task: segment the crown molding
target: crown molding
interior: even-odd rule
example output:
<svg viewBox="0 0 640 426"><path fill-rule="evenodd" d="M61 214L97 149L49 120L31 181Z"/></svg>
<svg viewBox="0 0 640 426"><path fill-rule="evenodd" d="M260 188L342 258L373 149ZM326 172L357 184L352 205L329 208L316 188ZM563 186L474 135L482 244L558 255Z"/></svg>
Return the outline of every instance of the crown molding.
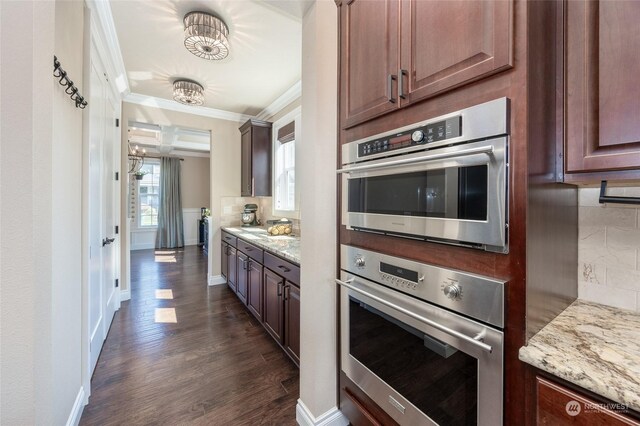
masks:
<svg viewBox="0 0 640 426"><path fill-rule="evenodd" d="M238 122L245 122L254 116L206 107L185 105L172 100L160 98L134 93L129 93L123 100L130 103L146 106L190 114L219 119Z"/></svg>
<svg viewBox="0 0 640 426"><path fill-rule="evenodd" d="M97 25L97 29L104 47L100 53L104 55L104 60L109 62L112 75L117 90L122 98L130 93L130 88L122 55L109 2L108 0L86 0L86 4L91 12L92 17Z"/></svg>
<svg viewBox="0 0 640 426"><path fill-rule="evenodd" d="M264 120L272 116L297 99L301 96L301 81L296 82L296 83L273 102L259 113L256 117L257 119Z"/></svg>

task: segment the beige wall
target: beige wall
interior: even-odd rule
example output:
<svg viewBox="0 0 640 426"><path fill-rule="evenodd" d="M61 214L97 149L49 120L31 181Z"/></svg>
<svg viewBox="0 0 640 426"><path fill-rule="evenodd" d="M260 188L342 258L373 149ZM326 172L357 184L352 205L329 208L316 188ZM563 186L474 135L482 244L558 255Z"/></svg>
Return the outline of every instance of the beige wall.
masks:
<svg viewBox="0 0 640 426"><path fill-rule="evenodd" d="M181 168L182 174L181 176L182 208L191 208L210 207L210 158L183 156L184 160Z"/></svg>
<svg viewBox="0 0 640 426"><path fill-rule="evenodd" d="M337 115L337 9L332 1L316 1L303 19L302 42L303 55L302 62L302 143L297 148L300 152L300 161L295 168L300 173L301 191L301 223L304 228L301 243L301 343L300 366L300 404L298 408L298 417L303 410L316 423L336 413L337 399L336 285L334 281L336 268L336 234L326 230L334 230L337 222L336 211L336 173L337 143L336 139ZM343 417L342 422L336 421L331 424L346 424Z"/></svg>
<svg viewBox="0 0 640 426"><path fill-rule="evenodd" d="M598 204L599 188L579 188L579 199L578 290L579 298L616 307L640 311L640 208L634 205L616 204ZM640 187L612 187L607 190L608 195L640 197Z"/></svg>
<svg viewBox="0 0 640 426"><path fill-rule="evenodd" d="M81 256L82 114L51 76L51 60L55 52L77 86L83 91L83 2L0 2L1 73L0 78L0 243L0 334L2 338L0 356L0 424L66 424L81 386L81 335L82 307Z"/></svg>
<svg viewBox="0 0 640 426"><path fill-rule="evenodd" d="M220 274L220 216L221 196L240 196L240 133L238 129L242 123L238 122L211 118L123 102L122 111L123 152L127 153L126 122L133 121L163 125L171 125L204 130L209 130L211 134L210 171L210 206L212 215L210 222L211 230L210 234L209 269L209 276ZM122 252L122 266L123 276L129 269L129 223L123 210L121 221L123 228L122 236L125 241ZM122 203L126 202L127 179L122 179L123 193ZM129 277L127 276L122 288L126 292L129 288ZM126 170L126 159L123 155L122 170Z"/></svg>

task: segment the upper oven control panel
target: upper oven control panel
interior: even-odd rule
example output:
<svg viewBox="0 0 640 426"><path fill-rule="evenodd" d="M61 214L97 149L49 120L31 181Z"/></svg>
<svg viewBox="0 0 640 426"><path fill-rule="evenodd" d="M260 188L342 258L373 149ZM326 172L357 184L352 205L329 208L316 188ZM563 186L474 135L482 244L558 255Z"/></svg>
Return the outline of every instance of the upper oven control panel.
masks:
<svg viewBox="0 0 640 426"><path fill-rule="evenodd" d="M444 120L405 130L395 134L359 143L357 147L358 151L358 157L366 157L366 156L399 149L411 146L437 142L461 136L462 132L462 116L455 116Z"/></svg>

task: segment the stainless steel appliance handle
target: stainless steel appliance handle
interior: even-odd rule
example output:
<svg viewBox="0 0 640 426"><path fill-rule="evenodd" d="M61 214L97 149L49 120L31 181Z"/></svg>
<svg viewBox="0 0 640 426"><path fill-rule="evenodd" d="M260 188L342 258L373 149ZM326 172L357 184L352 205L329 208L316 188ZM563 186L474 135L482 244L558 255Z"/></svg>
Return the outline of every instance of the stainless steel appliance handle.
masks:
<svg viewBox="0 0 640 426"><path fill-rule="evenodd" d="M369 170L385 168L423 162L459 157L481 154L493 155L494 150L493 146L488 145L452 152L428 155L406 159L402 159L390 161L380 164L372 164L339 169L338 168L337 173L348 173Z"/></svg>
<svg viewBox="0 0 640 426"><path fill-rule="evenodd" d="M422 316L414 313L406 309L356 287L350 284L355 278L351 278L346 281L335 279L336 283L342 286L362 294L388 307L405 314L425 324L435 328L443 332L472 344L491 354L493 348L489 345L457 331L449 328ZM483 333L479 333L478 338L481 338Z"/></svg>

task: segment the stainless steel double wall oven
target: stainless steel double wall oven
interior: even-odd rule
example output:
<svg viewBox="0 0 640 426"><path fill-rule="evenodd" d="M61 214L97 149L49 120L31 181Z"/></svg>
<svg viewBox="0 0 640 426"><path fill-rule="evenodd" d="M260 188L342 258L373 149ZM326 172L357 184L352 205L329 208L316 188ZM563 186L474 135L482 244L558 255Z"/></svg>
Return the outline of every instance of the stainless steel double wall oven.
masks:
<svg viewBox="0 0 640 426"><path fill-rule="evenodd" d="M503 416L503 366L505 282L449 268L438 267L342 244L341 249L340 295L341 367L345 375L401 425L501 425ZM500 253L508 253L508 186L509 101L503 98L346 144L342 151L342 222L350 230L459 245Z"/></svg>
<svg viewBox="0 0 640 426"><path fill-rule="evenodd" d="M508 249L508 205L507 201L508 167L508 99L503 98L343 145L342 152L342 168L338 171L343 174L342 201L342 222L348 229L380 233L408 238L439 241L506 253Z"/></svg>

